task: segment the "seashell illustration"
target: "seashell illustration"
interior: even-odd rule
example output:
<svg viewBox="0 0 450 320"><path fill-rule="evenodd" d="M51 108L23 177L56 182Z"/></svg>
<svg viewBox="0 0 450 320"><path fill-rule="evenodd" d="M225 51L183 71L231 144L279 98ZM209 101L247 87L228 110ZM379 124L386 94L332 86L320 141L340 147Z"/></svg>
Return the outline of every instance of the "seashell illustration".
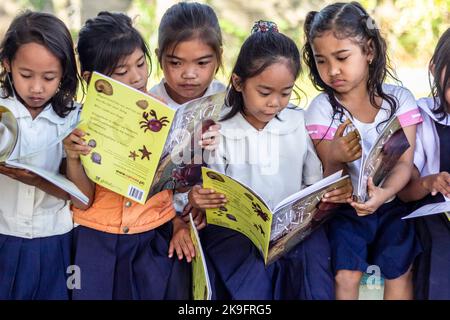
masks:
<svg viewBox="0 0 450 320"><path fill-rule="evenodd" d="M95 140L94 139L90 139L92 140L89 140L88 145L89 146L93 148L97 147L95 146L97 145Z"/></svg>
<svg viewBox="0 0 450 320"><path fill-rule="evenodd" d="M101 164L101 155L98 153L94 152L91 154L91 158L92 162L96 163L97 164Z"/></svg>
<svg viewBox="0 0 450 320"><path fill-rule="evenodd" d="M136 105L142 109L145 110L148 106L148 102L145 100L140 100L136 102Z"/></svg>
<svg viewBox="0 0 450 320"><path fill-rule="evenodd" d="M99 92L104 94L110 96L113 94L113 89L111 84L105 80L101 79L100 79L95 82L95 89Z"/></svg>

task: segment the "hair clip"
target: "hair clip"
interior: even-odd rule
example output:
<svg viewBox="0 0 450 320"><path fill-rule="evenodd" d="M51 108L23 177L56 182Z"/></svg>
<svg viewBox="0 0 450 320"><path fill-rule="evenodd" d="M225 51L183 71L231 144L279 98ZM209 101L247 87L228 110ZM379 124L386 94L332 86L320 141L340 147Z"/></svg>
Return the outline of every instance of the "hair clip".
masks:
<svg viewBox="0 0 450 320"><path fill-rule="evenodd" d="M276 23L270 21L260 20L256 22L255 22L252 28L251 33L252 34L258 32L263 32L261 33L268 32L279 32L278 28L276 24Z"/></svg>

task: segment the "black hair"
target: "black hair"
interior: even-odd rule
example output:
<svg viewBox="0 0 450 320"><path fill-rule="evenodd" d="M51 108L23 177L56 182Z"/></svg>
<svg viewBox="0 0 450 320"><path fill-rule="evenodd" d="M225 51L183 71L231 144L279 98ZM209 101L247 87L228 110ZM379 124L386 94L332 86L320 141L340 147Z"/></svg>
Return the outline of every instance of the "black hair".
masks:
<svg viewBox="0 0 450 320"><path fill-rule="evenodd" d="M309 68L309 76L316 89L326 93L333 108L333 120L337 115L342 122L343 112L345 108L336 98L334 90L325 83L320 77L316 64L312 48L312 44L315 38L319 37L328 31L333 31L333 35L339 39L353 38L360 46L363 52L366 53L373 49L374 58L369 67L369 77L367 83L367 88L369 95L371 105L378 110L382 107L376 102L376 97L380 97L388 102L390 109L389 119L394 116L397 109L398 103L397 99L383 91L383 84L388 76L398 81L390 65L386 43L374 21L368 14L364 8L357 2L352 2L348 3L335 3L327 6L319 12L313 11L308 13L304 24L305 42L303 50L303 58L306 64Z"/></svg>
<svg viewBox="0 0 450 320"><path fill-rule="evenodd" d="M123 58L133 53L137 48L141 49L146 57L149 61L149 73L151 73L151 60L148 47L139 31L133 27L132 19L125 14L102 11L94 18L87 20L84 26L80 29L77 49L80 63L81 73L96 71L107 75L111 75Z"/></svg>
<svg viewBox="0 0 450 320"><path fill-rule="evenodd" d="M293 40L285 35L277 31L266 31L264 32L258 31L253 33L246 39L241 48L234 67L231 73L238 76L241 83L244 84L247 79L252 78L259 75L267 68L276 63L287 61L287 65L296 80L301 72L301 62L299 50L297 46ZM225 105L232 108L221 120L226 120L231 118L240 112L244 112L244 103L242 93L236 90L231 79L227 89Z"/></svg>
<svg viewBox="0 0 450 320"><path fill-rule="evenodd" d="M15 17L7 31L0 46L0 61L12 63L19 48L23 45L31 43L36 43L41 45L48 49L60 62L63 71L60 85L54 96L49 101L53 109L60 117L64 117L74 109L73 104L73 99L76 94L79 77L74 50L74 45L69 31L63 22L53 15L45 13L31 11L27 10ZM4 68L0 74L0 84L3 90L2 97L6 98L14 96L14 89L10 79L13 83L12 75Z"/></svg>
<svg viewBox="0 0 450 320"><path fill-rule="evenodd" d="M165 52L171 47L173 51L179 43L197 38L212 48L215 53L218 64L217 72L222 65L222 35L217 16L212 8L208 5L195 2L179 2L168 9L164 14L161 20L158 31L158 60L161 65L162 59Z"/></svg>
<svg viewBox="0 0 450 320"><path fill-rule="evenodd" d="M432 84L430 79L430 82L435 105L433 112L438 118L439 120L443 120L450 111L450 103L445 98L445 93L450 87L450 28L448 28L439 39L433 55L431 59L430 64L433 68L434 75Z"/></svg>

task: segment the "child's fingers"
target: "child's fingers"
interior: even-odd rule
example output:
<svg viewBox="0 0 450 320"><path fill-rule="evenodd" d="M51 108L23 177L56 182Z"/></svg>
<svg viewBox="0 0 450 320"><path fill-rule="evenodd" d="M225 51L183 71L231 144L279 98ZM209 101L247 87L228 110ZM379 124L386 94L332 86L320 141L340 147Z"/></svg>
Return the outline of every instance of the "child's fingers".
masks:
<svg viewBox="0 0 450 320"><path fill-rule="evenodd" d="M178 243L181 250L181 254L178 255L179 260L182 260L183 256L185 256L188 262L191 262L191 253L189 247L185 241L185 240L183 237Z"/></svg>
<svg viewBox="0 0 450 320"><path fill-rule="evenodd" d="M206 227L207 225L207 221L205 216L198 225L196 225L197 230L200 230Z"/></svg>
<svg viewBox="0 0 450 320"><path fill-rule="evenodd" d="M72 143L80 145L87 145L87 144L82 137L75 134L71 134L69 137L70 141L72 141ZM77 130L76 128L75 130Z"/></svg>
<svg viewBox="0 0 450 320"><path fill-rule="evenodd" d="M173 257L174 250L174 246L173 241L170 241L169 249L168 253L168 257L171 258Z"/></svg>
<svg viewBox="0 0 450 320"><path fill-rule="evenodd" d="M360 139L359 135L356 131L352 131L349 133L344 137L342 138L349 143L359 143Z"/></svg>
<svg viewBox="0 0 450 320"><path fill-rule="evenodd" d="M220 132L218 131L211 131L209 130L202 135L202 140L210 140L208 139L214 140L220 136Z"/></svg>
<svg viewBox="0 0 450 320"><path fill-rule="evenodd" d="M174 245L177 256L179 260L182 260L183 258L183 249L182 249L180 241L176 241Z"/></svg>
<svg viewBox="0 0 450 320"><path fill-rule="evenodd" d="M186 245L188 249L188 251L185 251L185 256L187 257L194 258L196 254L195 249L195 248L191 239L189 234L185 240ZM190 262L189 260L188 262Z"/></svg>
<svg viewBox="0 0 450 320"><path fill-rule="evenodd" d="M76 135L74 136L82 137L86 135L84 131L78 128L76 128L72 131L71 135Z"/></svg>
<svg viewBox="0 0 450 320"><path fill-rule="evenodd" d="M217 193L212 189L200 188L195 188L197 189L193 189L193 191L199 194L205 195Z"/></svg>
<svg viewBox="0 0 450 320"><path fill-rule="evenodd" d="M345 122L338 126L337 131L336 129L335 137L337 138L339 137L343 137L344 132L347 127L351 122L348 118Z"/></svg>
<svg viewBox="0 0 450 320"><path fill-rule="evenodd" d="M350 149L351 150L357 150L361 148L361 144L360 144L359 140L354 140L348 143L349 150Z"/></svg>

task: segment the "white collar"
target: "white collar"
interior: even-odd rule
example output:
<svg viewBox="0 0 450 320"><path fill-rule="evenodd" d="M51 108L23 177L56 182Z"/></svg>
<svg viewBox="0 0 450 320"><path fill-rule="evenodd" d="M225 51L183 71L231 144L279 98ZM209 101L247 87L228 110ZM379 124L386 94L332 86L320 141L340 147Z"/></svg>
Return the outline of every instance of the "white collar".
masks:
<svg viewBox="0 0 450 320"><path fill-rule="evenodd" d="M18 100L11 97L6 99L2 99L5 104L8 108L12 110L16 118L31 118L31 115L27 108ZM46 119L55 124L64 124L65 119L57 115L53 109L51 104L48 104L39 114L36 119L42 118Z"/></svg>
<svg viewBox="0 0 450 320"><path fill-rule="evenodd" d="M170 96L167 91L165 86L166 80L163 78L160 82L159 86L161 91L161 95L164 100L167 100L164 102L170 106L182 106L193 101L197 100L198 99L191 100L183 104L180 104L174 101ZM208 87L203 96L198 98L199 99L213 95L220 92L225 91L226 87L219 81L215 79L214 79Z"/></svg>
<svg viewBox="0 0 450 320"><path fill-rule="evenodd" d="M226 137L230 139L239 140L245 138L248 134L263 133L268 133L276 135L286 135L296 130L302 123L301 119L302 113L300 109L292 109L293 105L289 105L278 114L278 118L273 119L261 130L254 128L244 117L239 111L233 118L221 122L221 128L220 132Z"/></svg>

